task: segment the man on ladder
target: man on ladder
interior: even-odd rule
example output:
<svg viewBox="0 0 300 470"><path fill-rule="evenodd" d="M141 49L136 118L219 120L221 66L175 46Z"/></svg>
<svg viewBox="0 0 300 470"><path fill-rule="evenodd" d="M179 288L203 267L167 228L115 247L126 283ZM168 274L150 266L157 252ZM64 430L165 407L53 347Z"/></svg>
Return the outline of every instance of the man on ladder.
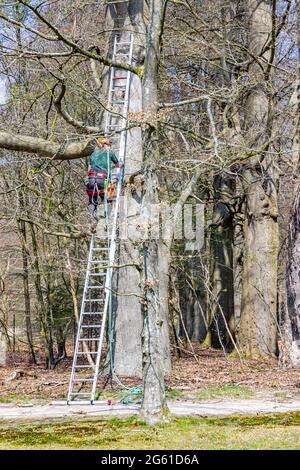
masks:
<svg viewBox="0 0 300 470"><path fill-rule="evenodd" d="M89 197L89 207L91 204L94 218L97 218L96 214L99 200L103 201L106 193L107 200L112 200L114 185L110 180L111 167L122 168L124 164L119 162L115 154L111 149L111 143L108 138L104 137L97 138L96 147L90 157L90 163L88 171L88 182L86 185L86 191Z"/></svg>

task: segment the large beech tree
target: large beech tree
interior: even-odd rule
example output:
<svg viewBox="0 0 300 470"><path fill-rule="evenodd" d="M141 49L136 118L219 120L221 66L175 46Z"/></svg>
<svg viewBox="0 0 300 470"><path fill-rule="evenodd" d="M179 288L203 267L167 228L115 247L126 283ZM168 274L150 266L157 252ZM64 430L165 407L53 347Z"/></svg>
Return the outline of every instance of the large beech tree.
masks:
<svg viewBox="0 0 300 470"><path fill-rule="evenodd" d="M250 88L244 106L244 121L245 143L250 147L258 150L254 158L250 159L243 172L246 200L246 214L244 228L244 243L243 276L241 315L241 323L239 331L239 342L242 352L253 357L264 355L276 355L277 325L277 264L279 239L277 218L278 218L276 178L273 162L274 157L271 155L273 130L273 104L270 92L275 43L272 39L272 30L275 26L272 22L272 7L270 1L261 1L249 0L245 5L245 17L249 24L248 51L255 57L260 57L260 62L253 61L248 70L249 78L255 77L255 83Z"/></svg>

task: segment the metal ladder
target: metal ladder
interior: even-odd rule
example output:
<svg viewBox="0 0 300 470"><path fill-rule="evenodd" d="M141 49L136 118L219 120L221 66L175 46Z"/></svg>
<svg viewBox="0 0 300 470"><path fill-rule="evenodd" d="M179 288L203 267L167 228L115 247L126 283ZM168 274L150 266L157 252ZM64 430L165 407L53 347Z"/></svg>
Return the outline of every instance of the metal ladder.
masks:
<svg viewBox="0 0 300 470"><path fill-rule="evenodd" d="M106 2L105 3L109 5L110 4L114 5L115 4L123 3L127 3L130 1L128 0L106 0Z"/></svg>
<svg viewBox="0 0 300 470"><path fill-rule="evenodd" d="M107 226L107 235L92 234L90 246L80 316L74 352L73 363L68 392L67 403L93 403L95 399L99 374L105 365L100 363L104 361L103 346L107 320L111 304L113 267L116 249L118 220L123 173L123 169L118 169L118 180L115 199L110 203L110 215L106 207L105 213ZM129 100L131 73L120 69L116 69L112 67L110 73L108 100L108 110L106 118L105 134L115 133L110 138L113 142L113 147L118 153L120 163L125 161L126 145L126 128ZM121 42L118 33L114 39L113 53L112 60L132 64L133 45L134 37L130 34L130 40Z"/></svg>

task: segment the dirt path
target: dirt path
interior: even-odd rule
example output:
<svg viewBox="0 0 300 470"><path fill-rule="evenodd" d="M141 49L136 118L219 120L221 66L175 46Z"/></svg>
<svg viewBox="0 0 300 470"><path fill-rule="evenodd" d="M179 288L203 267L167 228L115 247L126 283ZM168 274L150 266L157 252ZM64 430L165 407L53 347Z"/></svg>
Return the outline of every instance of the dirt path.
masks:
<svg viewBox="0 0 300 470"><path fill-rule="evenodd" d="M293 399L288 401L262 400L240 400L220 399L218 400L210 400L198 402L178 401L169 401L168 403L171 413L177 416L200 416L204 417L213 416L217 417L228 416L237 414L246 415L252 415L270 413L285 413L289 412L300 411L300 400ZM54 402L47 405L28 405L0 404L0 419L8 420L17 419L45 419L78 416L114 416L134 415L138 414L140 405L126 405L119 403L114 403L108 406L107 402L100 402L93 405L66 405L65 402Z"/></svg>

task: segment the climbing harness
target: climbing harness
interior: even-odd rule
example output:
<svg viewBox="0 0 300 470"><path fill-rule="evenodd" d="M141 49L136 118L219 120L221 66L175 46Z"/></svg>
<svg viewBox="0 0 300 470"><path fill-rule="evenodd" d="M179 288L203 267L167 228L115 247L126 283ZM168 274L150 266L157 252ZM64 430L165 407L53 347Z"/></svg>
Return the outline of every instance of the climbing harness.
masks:
<svg viewBox="0 0 300 470"><path fill-rule="evenodd" d="M107 191L108 185L108 174L105 172L98 172L94 170L90 169L88 173L88 181L86 185L86 192L89 198L89 205L92 205L93 207L92 215L94 219L97 219L97 209L100 202L104 200L105 194L106 189Z"/></svg>

